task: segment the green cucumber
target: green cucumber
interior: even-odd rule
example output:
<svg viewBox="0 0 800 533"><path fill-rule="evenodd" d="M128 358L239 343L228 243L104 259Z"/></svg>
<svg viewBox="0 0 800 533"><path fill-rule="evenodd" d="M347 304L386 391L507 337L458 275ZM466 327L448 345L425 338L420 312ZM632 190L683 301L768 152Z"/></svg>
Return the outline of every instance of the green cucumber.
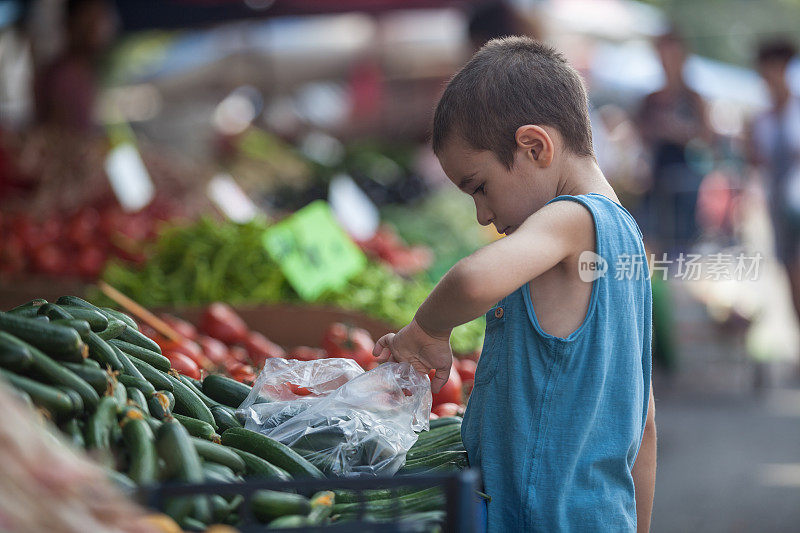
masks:
<svg viewBox="0 0 800 533"><path fill-rule="evenodd" d="M134 357L129 360L140 372L146 380L150 382L155 388L157 390L172 392L173 388L172 382L167 378L167 374L156 369L147 363Z"/></svg>
<svg viewBox="0 0 800 533"><path fill-rule="evenodd" d="M218 426L218 430L223 432L228 429L235 427L244 427L232 413L229 408L221 405L217 405L210 408L210 410Z"/></svg>
<svg viewBox="0 0 800 533"><path fill-rule="evenodd" d="M122 433L129 457L129 464L127 475L135 482L140 485L155 483L158 479L158 456L156 451L154 434L141 413L130 412L122 422Z"/></svg>
<svg viewBox="0 0 800 533"><path fill-rule="evenodd" d="M222 436L222 443L226 445L252 453L285 470L294 477L311 477L323 479L324 475L317 467L287 446L262 434L243 428L232 428L225 431Z"/></svg>
<svg viewBox="0 0 800 533"><path fill-rule="evenodd" d="M227 466L208 461L203 463L204 476L207 480L220 482L223 483L236 483L240 482L240 478Z"/></svg>
<svg viewBox="0 0 800 533"><path fill-rule="evenodd" d="M143 375L136 366L134 366L129 357L116 346L112 344L108 344L115 353L122 367L122 374L132 376L143 380L145 379Z"/></svg>
<svg viewBox="0 0 800 533"><path fill-rule="evenodd" d="M29 370L38 377L49 383L57 385L63 385L73 389L80 395L84 404L87 409L92 410L97 406L99 398L98 393L85 381L73 372L49 357L33 346L27 345L21 341L18 341L29 350L33 358L33 361Z"/></svg>
<svg viewBox="0 0 800 533"><path fill-rule="evenodd" d="M109 340L109 343L115 346L131 357L136 358L149 364L158 370L165 372L169 371L171 367L169 360L163 356L150 349L139 346L126 341L121 338Z"/></svg>
<svg viewBox="0 0 800 533"><path fill-rule="evenodd" d="M117 411L119 415L126 406L127 404L127 396L126 385L120 382L116 379L112 379L109 388L107 395L113 396L117 402Z"/></svg>
<svg viewBox="0 0 800 533"><path fill-rule="evenodd" d="M149 396L148 402L147 404L151 414L155 419L162 420L170 416L172 409L168 398L162 390Z"/></svg>
<svg viewBox="0 0 800 533"><path fill-rule="evenodd" d="M83 363L63 363L63 366L73 372L87 383L100 395L105 393L108 388L110 376L107 372L97 367L86 363L93 360L87 360Z"/></svg>
<svg viewBox="0 0 800 533"><path fill-rule="evenodd" d="M159 457L164 461L164 477L169 480L175 480L187 483L203 483L204 475L200 457L195 449L190 436L184 427L176 419L163 422L156 435L156 445ZM197 518L205 522L210 521L210 511L208 499L204 497L194 497L190 498L179 498L166 503L166 512L179 522L188 515L194 507Z"/></svg>
<svg viewBox="0 0 800 533"><path fill-rule="evenodd" d="M123 322L130 328L138 331L139 327L134 319L128 315L119 311L106 307L102 307L101 310L104 313L110 318L114 318Z"/></svg>
<svg viewBox="0 0 800 533"><path fill-rule="evenodd" d="M288 481L293 479L289 473L267 461L251 453L232 447L225 447L232 451L242 459L245 464L247 477L264 478L276 479L284 481Z"/></svg>
<svg viewBox="0 0 800 533"><path fill-rule="evenodd" d="M161 355L162 353L160 346L154 341L137 330L128 328L126 328L119 337L119 340L133 344L141 348L146 349Z"/></svg>
<svg viewBox="0 0 800 533"><path fill-rule="evenodd" d="M364 510L368 516L376 518L390 518L412 512L432 511L442 509L445 503L444 495L439 487L433 487L391 498L364 501ZM333 514L342 515L348 518L358 513L361 506L359 502L347 503L341 503L337 501L333 507Z"/></svg>
<svg viewBox="0 0 800 533"><path fill-rule="evenodd" d="M15 307L9 310L8 312L17 313L21 312L26 311L31 308L38 310L39 307L50 302L44 299L34 299Z"/></svg>
<svg viewBox="0 0 800 533"><path fill-rule="evenodd" d="M461 417L455 416L450 416L446 417L443 417L429 421L429 429L432 430L442 427L453 425L460 426L463 420Z"/></svg>
<svg viewBox="0 0 800 533"><path fill-rule="evenodd" d="M126 323L120 320L118 320L113 318L108 320L108 326L103 330L96 333L102 339L107 341L119 337L124 331L128 327Z"/></svg>
<svg viewBox="0 0 800 533"><path fill-rule="evenodd" d="M208 397L201 391L201 386L199 389L195 383L202 383L182 374L178 374L176 377L185 385L210 409L216 406L226 407L220 403Z"/></svg>
<svg viewBox="0 0 800 533"><path fill-rule="evenodd" d="M58 298L55 303L61 306L66 306L77 307L91 310L95 311L100 312L100 309L92 304L76 296L66 295Z"/></svg>
<svg viewBox="0 0 800 533"><path fill-rule="evenodd" d="M89 347L89 354L91 358L97 361L104 367L109 367L114 370L122 371L123 367L112 347L95 333L91 332L86 341Z"/></svg>
<svg viewBox="0 0 800 533"><path fill-rule="evenodd" d="M60 390L67 395L72 403L72 409L71 416L78 416L82 414L84 410L84 405L81 396L77 392L70 388L62 385L59 385L55 387Z"/></svg>
<svg viewBox="0 0 800 533"><path fill-rule="evenodd" d="M192 441L198 453L202 459L226 466L237 474L243 474L246 470L245 461L231 449L222 445L199 438L193 436Z"/></svg>
<svg viewBox="0 0 800 533"><path fill-rule="evenodd" d="M179 379L169 374L165 374L172 384L175 398L175 403L174 412L200 420L210 425L216 431L218 428L209 409L195 393Z"/></svg>
<svg viewBox="0 0 800 533"><path fill-rule="evenodd" d="M110 446L112 430L117 422L117 414L118 408L117 399L113 396L104 396L100 401L95 412L89 418L86 430L86 444L89 449L95 449L110 450Z"/></svg>
<svg viewBox="0 0 800 533"><path fill-rule="evenodd" d="M309 526L312 524L308 517L301 515L285 515L269 522L268 527L270 529L276 529L297 528Z"/></svg>
<svg viewBox="0 0 800 533"><path fill-rule="evenodd" d="M52 324L73 328L79 334L84 341L87 339L91 330L89 323L84 320L72 319L57 319L50 322Z"/></svg>
<svg viewBox="0 0 800 533"><path fill-rule="evenodd" d="M62 429L66 435L69 443L76 448L85 448L85 441L81 424L77 418L72 418L65 423L62 427Z"/></svg>
<svg viewBox="0 0 800 533"><path fill-rule="evenodd" d="M123 374L117 377L118 381L126 387L131 387L139 390L145 394L149 395L155 393L155 389L153 385L145 379Z"/></svg>
<svg viewBox="0 0 800 533"><path fill-rule="evenodd" d="M128 405L133 405L142 411L145 415L149 417L150 413L147 401L148 394L147 396L140 388L128 387L126 389L128 400Z"/></svg>
<svg viewBox="0 0 800 533"><path fill-rule="evenodd" d="M311 510L310 502L308 498L299 494L288 493L269 490L262 490L253 494L251 501L251 510L256 518L263 522L268 522L282 516L291 515L307 515Z"/></svg>
<svg viewBox="0 0 800 533"><path fill-rule="evenodd" d="M45 316L52 321L60 319L74 319L74 317L60 306L56 304L51 303L47 303L39 307L37 311L37 315L41 316Z"/></svg>
<svg viewBox="0 0 800 533"><path fill-rule="evenodd" d="M17 310L11 310L7 312L20 317L34 319L39 317L38 312L39 306L25 306L27 307L15 308Z"/></svg>
<svg viewBox="0 0 800 533"><path fill-rule="evenodd" d="M172 413L172 416L182 424L192 436L205 439L211 441L216 435L215 429L212 426L205 422L194 418L176 413Z"/></svg>
<svg viewBox="0 0 800 533"><path fill-rule="evenodd" d="M331 491L322 491L313 495L310 501L311 509L308 518L309 523L316 525L321 524L330 517L335 500L335 494Z"/></svg>
<svg viewBox="0 0 800 533"><path fill-rule="evenodd" d="M16 372L20 372L25 370L33 363L33 357L29 349L18 342L18 340L6 332L0 331L0 367Z"/></svg>
<svg viewBox="0 0 800 533"><path fill-rule="evenodd" d="M97 333L102 332L108 328L109 324L109 319L101 312L73 306L63 306L64 311L70 314L75 319L85 320L89 323L92 330ZM52 319L53 317L48 315L48 317Z"/></svg>
<svg viewBox="0 0 800 533"><path fill-rule="evenodd" d="M251 387L227 377L215 374L206 377L202 383L202 392L208 397L226 406L236 409L242 404L249 394L252 388Z"/></svg>
<svg viewBox="0 0 800 533"><path fill-rule="evenodd" d="M57 419L62 418L70 414L73 408L73 404L69 396L55 388L22 376L17 375L4 369L0 369L0 377L4 378L15 388L28 394L32 400L34 404L45 409Z"/></svg>
<svg viewBox="0 0 800 533"><path fill-rule="evenodd" d="M82 361L86 354L86 346L77 331L68 327L46 323L12 314L0 312L0 331L4 331L60 360L78 362Z"/></svg>

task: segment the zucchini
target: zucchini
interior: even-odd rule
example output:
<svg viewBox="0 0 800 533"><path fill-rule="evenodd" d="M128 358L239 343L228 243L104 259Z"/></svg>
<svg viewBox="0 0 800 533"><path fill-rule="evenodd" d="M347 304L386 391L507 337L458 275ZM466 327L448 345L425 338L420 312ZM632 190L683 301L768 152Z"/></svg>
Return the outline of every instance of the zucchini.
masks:
<svg viewBox="0 0 800 533"><path fill-rule="evenodd" d="M229 468L236 474L243 474L246 470L245 461L230 448L193 436L192 441L196 450L202 459L223 465Z"/></svg>
<svg viewBox="0 0 800 533"><path fill-rule="evenodd" d="M110 450L110 445L112 430L116 424L118 407L117 400L114 396L104 396L100 401L95 412L89 418L86 430L86 444L89 449L95 449Z"/></svg>
<svg viewBox="0 0 800 533"><path fill-rule="evenodd" d="M109 319L101 312L79 307L71 306L63 306L63 310L76 319L85 320L90 324L91 330L98 333L107 329L109 325ZM47 315L52 320L53 316Z"/></svg>
<svg viewBox="0 0 800 533"><path fill-rule="evenodd" d="M135 388L148 395L155 393L155 388L151 383L142 378L123 374L117 377L118 381L126 387Z"/></svg>
<svg viewBox="0 0 800 533"><path fill-rule="evenodd" d="M171 406L168 398L161 390L149 396L147 405L153 417L159 420L163 420L171 415Z"/></svg>
<svg viewBox="0 0 800 533"><path fill-rule="evenodd" d="M275 529L298 528L312 525L308 517L301 515L285 515L269 522L268 527L270 529Z"/></svg>
<svg viewBox="0 0 800 533"><path fill-rule="evenodd" d="M202 383L202 392L208 397L224 405L237 409L244 401L251 391L251 387L227 377L215 374L206 377Z"/></svg>
<svg viewBox="0 0 800 533"><path fill-rule="evenodd" d="M77 331L68 327L46 323L12 314L0 312L0 330L5 331L17 338L47 353L53 357L64 361L80 362L85 358L87 348Z"/></svg>
<svg viewBox="0 0 800 533"><path fill-rule="evenodd" d="M110 318L114 318L121 321L125 323L127 327L138 331L139 328L136 322L133 318L126 314L117 310L105 307L99 309L104 313Z"/></svg>
<svg viewBox="0 0 800 533"><path fill-rule="evenodd" d="M26 370L33 363L33 357L29 349L18 342L18 340L6 332L0 331L0 367L17 372Z"/></svg>
<svg viewBox="0 0 800 533"><path fill-rule="evenodd" d="M311 509L310 513L308 515L308 520L310 524L318 525L321 524L330 517L335 500L335 494L331 491L322 491L313 495L310 501Z"/></svg>
<svg viewBox="0 0 800 533"><path fill-rule="evenodd" d="M135 367L126 354L120 350L117 346L107 343L115 353L122 367L122 374L132 376L143 380L145 379L143 375L136 366Z"/></svg>
<svg viewBox="0 0 800 533"><path fill-rule="evenodd" d="M57 389L22 376L17 375L4 369L0 369L0 377L4 378L15 388L28 394L35 405L45 409L55 418L62 418L70 414L73 408L73 404L69 396Z"/></svg>
<svg viewBox="0 0 800 533"><path fill-rule="evenodd" d="M260 490L253 494L250 507L253 514L257 519L263 522L267 522L279 517L287 515L307 515L311 510L310 502L308 498L299 494L288 493L269 490Z"/></svg>
<svg viewBox="0 0 800 533"><path fill-rule="evenodd" d="M209 409L195 393L179 379L169 374L165 374L172 384L175 398L175 403L174 412L200 420L207 423L216 431L218 428Z"/></svg>
<svg viewBox="0 0 800 533"><path fill-rule="evenodd" d="M83 363L63 363L63 366L73 372L87 383L100 395L106 392L109 384L110 376L107 372L97 367L87 364L88 359Z"/></svg>
<svg viewBox="0 0 800 533"><path fill-rule="evenodd" d="M121 423L123 438L128 452L129 464L127 475L135 482L140 485L154 483L158 480L158 456L156 451L154 434L141 413L136 411L130 411Z"/></svg>
<svg viewBox="0 0 800 533"><path fill-rule="evenodd" d="M77 418L72 418L65 423L62 427L63 432L66 434L68 442L76 448L85 448L85 441L80 423Z"/></svg>
<svg viewBox="0 0 800 533"><path fill-rule="evenodd" d="M85 341L91 331L89 323L84 320L72 319L57 319L50 322L52 324L68 327L74 329L81 337L81 339Z"/></svg>
<svg viewBox="0 0 800 533"><path fill-rule="evenodd" d="M268 478L286 481L293 480L292 476L282 469L259 457L248 452L231 447L224 448L232 451L241 458L245 465L247 477Z"/></svg>
<svg viewBox="0 0 800 533"><path fill-rule="evenodd" d="M73 389L80 395L84 404L87 409L92 410L97 406L99 398L98 394L89 384L67 368L52 359L34 347L18 341L30 351L33 358L30 371L40 377L45 381L57 385L63 385Z"/></svg>
<svg viewBox="0 0 800 533"><path fill-rule="evenodd" d="M186 429L177 420L169 420L164 422L158 430L156 437L156 445L159 457L164 461L164 477L187 483L201 483L205 479L200 458ZM167 513L180 522L180 520L188 515L194 507L199 519L206 522L210 519L210 511L207 499L203 497L177 499L167 503Z"/></svg>
<svg viewBox="0 0 800 533"><path fill-rule="evenodd" d="M170 371L171 365L167 358L152 350L127 342L120 337L107 341L121 350L129 356L136 358L149 364L158 370L165 372Z"/></svg>
<svg viewBox="0 0 800 533"><path fill-rule="evenodd" d="M122 371L123 367L112 347L95 333L91 332L86 341L89 347L89 354L91 358L99 362L102 366L106 366L118 371Z"/></svg>
<svg viewBox="0 0 800 533"><path fill-rule="evenodd" d="M148 394L147 396L141 389L132 387L127 387L126 390L128 398L128 405L133 405L142 411L144 415L149 417L150 413L147 401Z"/></svg>
<svg viewBox="0 0 800 533"><path fill-rule="evenodd" d="M102 339L107 341L119 337L122 333L128 326L123 321L112 318L108 320L108 326L103 330L96 333Z"/></svg>
<svg viewBox="0 0 800 533"><path fill-rule="evenodd" d="M173 388L172 382L167 378L167 374L157 370L147 363L134 357L129 359L133 366L137 368L146 380L150 382L155 388L157 390L172 392Z"/></svg>
<svg viewBox="0 0 800 533"><path fill-rule="evenodd" d="M285 470L294 477L312 477L321 479L325 477L319 469L307 460L287 446L277 441L259 433L243 428L232 428L225 431L222 436L222 443L226 445L252 453Z"/></svg>
<svg viewBox="0 0 800 533"><path fill-rule="evenodd" d="M126 328L119 337L120 340L140 347L151 351L161 355L162 353L160 346L154 341L137 330L128 328Z"/></svg>
<svg viewBox="0 0 800 533"><path fill-rule="evenodd" d="M216 435L215 429L207 423L191 417L182 415L177 413L173 413L172 416L182 424L192 436L205 439L211 441Z"/></svg>
<svg viewBox="0 0 800 533"><path fill-rule="evenodd" d="M224 431L233 427L243 427L241 423L236 418L229 409L230 408L221 405L217 405L210 408L210 410L218 427L218 431Z"/></svg>

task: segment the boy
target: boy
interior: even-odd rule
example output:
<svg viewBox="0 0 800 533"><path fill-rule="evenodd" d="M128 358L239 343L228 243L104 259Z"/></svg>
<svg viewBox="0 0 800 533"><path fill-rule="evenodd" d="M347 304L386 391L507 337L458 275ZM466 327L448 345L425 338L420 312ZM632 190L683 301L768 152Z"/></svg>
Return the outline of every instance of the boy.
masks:
<svg viewBox="0 0 800 533"><path fill-rule="evenodd" d="M655 479L655 424L650 372L651 300L641 233L598 168L593 155L586 92L576 71L554 50L528 38L512 37L488 42L449 83L435 111L432 146L448 178L474 199L478 221L508 235L461 260L445 275L406 327L379 340L373 353L381 360L409 361L420 371L436 370L431 389L437 392L448 379L452 356L449 344L450 331L456 326L487 313L486 338L462 428L462 436L471 465L481 470L485 491L493 498L488 505L488 531L648 531ZM610 271L620 261L639 266L639 272L619 276Z"/></svg>

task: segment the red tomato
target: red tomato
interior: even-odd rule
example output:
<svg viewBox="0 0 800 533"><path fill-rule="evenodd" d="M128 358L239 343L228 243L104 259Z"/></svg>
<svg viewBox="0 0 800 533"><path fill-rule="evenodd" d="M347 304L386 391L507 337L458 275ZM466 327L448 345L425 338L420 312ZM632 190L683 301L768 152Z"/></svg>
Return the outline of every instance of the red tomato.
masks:
<svg viewBox="0 0 800 533"><path fill-rule="evenodd" d="M249 333L249 329L245 323L235 312L231 307L223 303L215 302L208 306L203 313L201 320L201 330L208 335L230 344L245 342Z"/></svg>
<svg viewBox="0 0 800 533"><path fill-rule="evenodd" d="M438 419L439 417L439 416L432 412L431 413L429 419L432 420Z"/></svg>
<svg viewBox="0 0 800 533"><path fill-rule="evenodd" d="M453 364L450 371L449 379L438 393L433 394L433 406L435 406L446 403L462 404L462 384L461 379Z"/></svg>
<svg viewBox="0 0 800 533"><path fill-rule="evenodd" d="M47 275L56 276L65 274L68 265L66 255L57 245L51 243L47 243L40 246L33 251L33 262L37 271Z"/></svg>
<svg viewBox="0 0 800 533"><path fill-rule="evenodd" d="M286 357L286 352L278 345L269 340L262 334L258 332L250 332L245 340L244 345L253 364L259 367L262 366L267 358L282 358Z"/></svg>
<svg viewBox="0 0 800 533"><path fill-rule="evenodd" d="M474 380L477 363L470 359L455 359L455 365L463 383L463 381Z"/></svg>
<svg viewBox="0 0 800 533"><path fill-rule="evenodd" d="M173 352L180 353L186 356L196 363L199 367L208 369L213 367L213 363L205 356L199 345L195 342L188 339L184 339L179 342L158 338L156 341L162 349L162 352Z"/></svg>
<svg viewBox="0 0 800 533"><path fill-rule="evenodd" d="M327 351L329 357L341 357L354 359L360 366L364 367L374 361L372 350L375 344L368 332L363 329L346 325L341 323L332 323L324 334L321 346Z"/></svg>
<svg viewBox="0 0 800 533"><path fill-rule="evenodd" d="M251 366L236 362L232 362L225 368L228 373L234 380L251 384L254 382L256 377Z"/></svg>
<svg viewBox="0 0 800 533"><path fill-rule="evenodd" d="M90 245L81 249L77 261L77 269L79 274L86 279L93 280L98 278L102 272L106 262L106 255L99 247Z"/></svg>
<svg viewBox="0 0 800 533"><path fill-rule="evenodd" d="M227 346L219 340L204 335L200 335L197 340L205 356L215 364L223 367L229 356L229 351Z"/></svg>
<svg viewBox="0 0 800 533"><path fill-rule="evenodd" d="M294 359L302 361L309 361L326 358L326 354L324 350L317 348L313 348L306 346L300 346L292 349L286 357L289 359Z"/></svg>
<svg viewBox="0 0 800 533"><path fill-rule="evenodd" d="M450 417L455 416L462 412L463 409L461 405L454 403L444 403L435 406L431 412L441 417Z"/></svg>
<svg viewBox="0 0 800 533"><path fill-rule="evenodd" d="M195 379L200 379L200 370L197 364L187 356L178 352L164 352L165 357L170 360L172 367L177 371L182 374Z"/></svg>
<svg viewBox="0 0 800 533"><path fill-rule="evenodd" d="M176 316L166 313L161 313L160 318L181 335L191 340L197 340L199 334L196 327L192 324Z"/></svg>
<svg viewBox="0 0 800 533"><path fill-rule="evenodd" d="M245 348L240 346L233 346L228 349L228 360L232 362L237 362L243 364L250 364L249 356Z"/></svg>
<svg viewBox="0 0 800 533"><path fill-rule="evenodd" d="M296 395L301 396L305 396L313 394L309 389L305 387L299 386L293 383L287 382L286 384L291 392Z"/></svg>

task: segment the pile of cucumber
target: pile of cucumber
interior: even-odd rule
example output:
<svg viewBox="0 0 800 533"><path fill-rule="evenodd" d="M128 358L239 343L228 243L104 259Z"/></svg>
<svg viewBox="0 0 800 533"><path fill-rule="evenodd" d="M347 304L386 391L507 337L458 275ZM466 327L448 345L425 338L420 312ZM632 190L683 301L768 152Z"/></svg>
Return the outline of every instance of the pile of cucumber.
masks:
<svg viewBox="0 0 800 533"><path fill-rule="evenodd" d="M212 482L235 483L254 477L288 480L298 477L325 478L324 474L298 452L262 434L243 428L234 411L250 393L250 387L221 375L209 375L201 382L176 373L156 343L141 333L134 319L116 310L97 307L75 296L64 296L52 303L37 299L0 314L0 378L11 385L16 395L49 418L73 445L84 449L108 471L109 476L126 490L167 481L190 483ZM273 527L312 526L357 517L358 500L354 493L323 491L309 497L292 492L260 491L251 499L250 508L255 518ZM438 472L465 468L467 459L460 437L460 418L436 419L409 452L403 472ZM438 488L403 492L395 498L387 491L373 491L368 495L367 516L377 520L391 518L399 508L405 518L433 524L443 520L444 499ZM238 524L242 496L189 496L166 502L165 511L187 530L203 530L210 523Z"/></svg>

